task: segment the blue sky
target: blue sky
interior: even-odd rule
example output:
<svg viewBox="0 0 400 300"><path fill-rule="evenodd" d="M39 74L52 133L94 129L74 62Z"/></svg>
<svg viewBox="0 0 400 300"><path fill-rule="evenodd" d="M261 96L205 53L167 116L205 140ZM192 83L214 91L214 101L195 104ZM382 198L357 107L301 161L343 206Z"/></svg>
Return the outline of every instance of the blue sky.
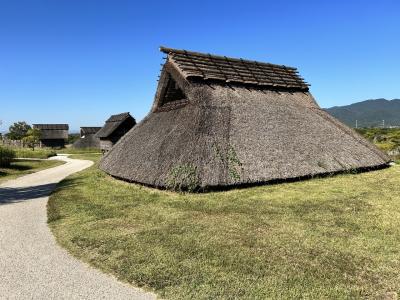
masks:
<svg viewBox="0 0 400 300"><path fill-rule="evenodd" d="M12 122L23 120L32 123L69 123L72 131L84 126L101 125L110 114L129 111L139 120L147 114L152 103L163 55L157 50L160 45L197 51L258 60L297 67L304 78L312 84L311 91L322 107L347 104L371 98L400 98L400 0L365 1L307 1L158 1L24 0L0 0L0 118L3 122L0 131L5 131Z"/></svg>

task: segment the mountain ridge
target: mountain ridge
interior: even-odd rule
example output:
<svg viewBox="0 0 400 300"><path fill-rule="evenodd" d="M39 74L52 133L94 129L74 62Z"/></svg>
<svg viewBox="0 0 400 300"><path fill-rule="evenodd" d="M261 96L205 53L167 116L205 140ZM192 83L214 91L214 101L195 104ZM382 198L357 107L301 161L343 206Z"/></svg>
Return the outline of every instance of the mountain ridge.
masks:
<svg viewBox="0 0 400 300"><path fill-rule="evenodd" d="M400 99L396 99L388 100L384 98L380 98L376 99L370 99L343 106L335 106L328 108L324 108L324 110L347 125L355 128L357 120L358 127L382 127L384 119L385 126L400 126Z"/></svg>

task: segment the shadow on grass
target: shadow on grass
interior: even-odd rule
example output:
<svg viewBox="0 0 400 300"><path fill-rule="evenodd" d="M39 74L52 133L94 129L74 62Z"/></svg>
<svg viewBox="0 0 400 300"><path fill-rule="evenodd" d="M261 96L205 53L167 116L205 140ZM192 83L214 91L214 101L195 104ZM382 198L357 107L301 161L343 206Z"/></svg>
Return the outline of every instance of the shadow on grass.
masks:
<svg viewBox="0 0 400 300"><path fill-rule="evenodd" d="M32 163L32 161L26 160L19 160L17 161L12 161L10 165L6 167L2 167L0 171L0 176L2 175L6 175L8 174L7 170L14 171L24 171L28 170L33 169L33 166L24 164L20 164L23 163L28 162Z"/></svg>
<svg viewBox="0 0 400 300"><path fill-rule="evenodd" d="M15 172L21 172L33 169L33 166L16 164L15 163L11 163L11 165L7 167L2 167L0 170L0 177L9 175L14 173ZM22 159L21 162L23 162Z"/></svg>
<svg viewBox="0 0 400 300"><path fill-rule="evenodd" d="M24 165L15 164L11 164L7 169L18 171L24 171L29 170L34 168L32 166Z"/></svg>

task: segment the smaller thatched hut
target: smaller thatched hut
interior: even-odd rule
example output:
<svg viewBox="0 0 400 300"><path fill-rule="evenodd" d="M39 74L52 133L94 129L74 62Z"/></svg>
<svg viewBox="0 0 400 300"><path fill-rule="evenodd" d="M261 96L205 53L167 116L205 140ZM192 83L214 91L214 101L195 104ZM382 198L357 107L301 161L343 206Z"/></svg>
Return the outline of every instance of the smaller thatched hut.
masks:
<svg viewBox="0 0 400 300"><path fill-rule="evenodd" d="M33 128L40 129L41 132L40 147L47 147L56 148L61 147L61 148L65 147L65 143L68 139L68 135L69 125L67 124L33 124Z"/></svg>
<svg viewBox="0 0 400 300"><path fill-rule="evenodd" d="M100 148L100 139L94 135L103 127L81 127L80 130L80 138L76 141L73 143L72 147L75 148Z"/></svg>
<svg viewBox="0 0 400 300"><path fill-rule="evenodd" d="M106 121L104 126L97 132L95 136L100 139L100 148L103 153L108 152L118 140L128 132L132 128L136 125L136 121L128 112L117 114L118 115L113 115Z"/></svg>

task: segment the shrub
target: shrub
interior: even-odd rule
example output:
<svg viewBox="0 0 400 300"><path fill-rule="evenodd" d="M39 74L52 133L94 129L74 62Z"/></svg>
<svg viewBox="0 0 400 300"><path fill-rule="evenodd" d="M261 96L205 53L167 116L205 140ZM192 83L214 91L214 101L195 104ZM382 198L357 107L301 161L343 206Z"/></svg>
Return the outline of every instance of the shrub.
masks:
<svg viewBox="0 0 400 300"><path fill-rule="evenodd" d="M11 162L12 162L16 155L14 150L8 148L2 147L0 147L0 167L9 167Z"/></svg>
<svg viewBox="0 0 400 300"><path fill-rule="evenodd" d="M40 129L34 128L32 128L28 130L26 136L22 139L28 146L32 148L33 152L34 151L36 146L39 145L41 136L42 135Z"/></svg>

